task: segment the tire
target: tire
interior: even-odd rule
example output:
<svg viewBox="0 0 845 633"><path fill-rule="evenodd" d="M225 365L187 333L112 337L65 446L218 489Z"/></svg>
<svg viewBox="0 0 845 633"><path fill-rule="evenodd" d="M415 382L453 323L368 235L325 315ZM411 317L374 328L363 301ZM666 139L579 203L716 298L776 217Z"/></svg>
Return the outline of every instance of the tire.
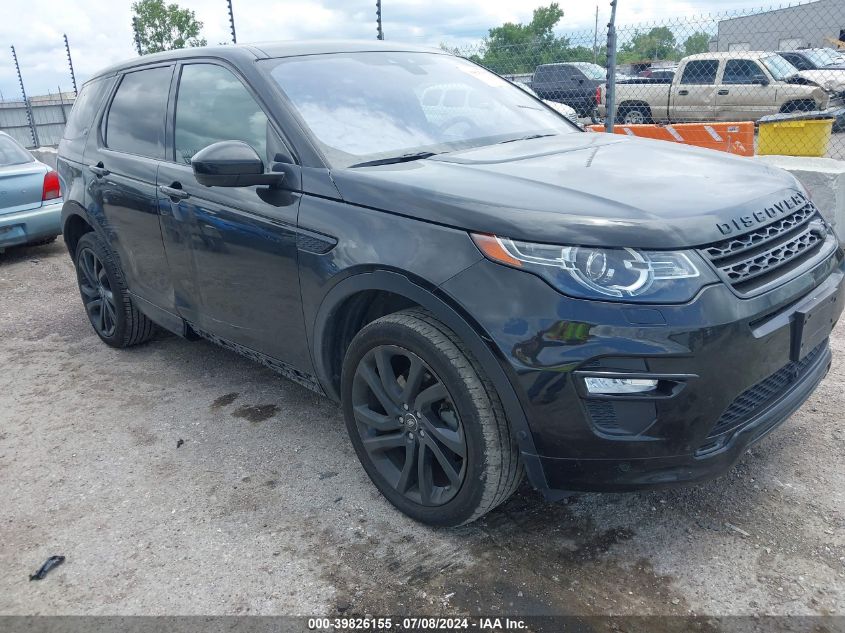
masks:
<svg viewBox="0 0 845 633"><path fill-rule="evenodd" d="M642 106L621 106L617 115L618 123L628 125L647 124L651 122L651 112L646 108Z"/></svg>
<svg viewBox="0 0 845 633"><path fill-rule="evenodd" d="M39 246L51 244L57 240L57 236L51 236L53 237L43 238L31 241L27 243L27 246Z"/></svg>
<svg viewBox="0 0 845 633"><path fill-rule="evenodd" d="M100 338L111 347L124 348L140 344L149 340L155 334L155 324L135 307L127 290L123 273L110 249L95 232L87 232L79 239L74 258L81 298L92 326Z"/></svg>
<svg viewBox="0 0 845 633"><path fill-rule="evenodd" d="M781 108L780 113L809 112L817 109L817 104L812 100L795 100L797 101L786 102Z"/></svg>
<svg viewBox="0 0 845 633"><path fill-rule="evenodd" d="M425 310L407 310L382 317L364 327L353 340L344 359L341 388L344 416L351 441L367 474L382 494L398 509L415 520L434 526L456 526L474 521L506 500L514 492L524 475L521 458L496 391L475 360L454 333ZM415 392L415 396L406 399L399 391ZM370 384L381 390L380 398ZM404 399L411 407L401 406Z"/></svg>

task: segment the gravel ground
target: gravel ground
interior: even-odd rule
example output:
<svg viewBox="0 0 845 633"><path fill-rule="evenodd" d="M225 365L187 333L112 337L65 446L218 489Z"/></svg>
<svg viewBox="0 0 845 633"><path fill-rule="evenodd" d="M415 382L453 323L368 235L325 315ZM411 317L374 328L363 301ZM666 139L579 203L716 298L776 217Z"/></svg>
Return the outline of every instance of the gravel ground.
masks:
<svg viewBox="0 0 845 633"><path fill-rule="evenodd" d="M832 340L837 359L822 386L793 418L749 452L733 470L709 484L667 491L637 494L583 494L559 504L548 504L527 486L483 520L458 530L430 530L403 517L378 495L354 457L338 407L259 366L212 345L165 336L126 352L102 345L85 320L68 255L60 241L45 247L11 250L0 256L0 505L0 613L7 614L501 614L845 614L845 478L841 458L845 446L844 331L840 324ZM66 555L67 561L39 583L27 579L52 554Z"/></svg>

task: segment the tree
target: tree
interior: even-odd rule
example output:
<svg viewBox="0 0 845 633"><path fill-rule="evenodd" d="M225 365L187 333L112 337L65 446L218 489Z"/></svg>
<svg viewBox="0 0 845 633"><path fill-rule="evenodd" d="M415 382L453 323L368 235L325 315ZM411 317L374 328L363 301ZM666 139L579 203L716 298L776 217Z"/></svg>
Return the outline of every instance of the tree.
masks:
<svg viewBox="0 0 845 633"><path fill-rule="evenodd" d="M532 20L528 24L516 23L506 23L501 26L490 29L487 37L484 42L484 53L477 58L480 63L500 74L512 74L532 72L537 65L554 61L566 61L565 55L569 47L569 39L555 36L553 30L565 13L555 1L547 7L540 7L534 10Z"/></svg>
<svg viewBox="0 0 845 633"><path fill-rule="evenodd" d="M692 55L709 51L709 44L711 39L711 35L705 32L696 32L687 38L684 43L684 55Z"/></svg>
<svg viewBox="0 0 845 633"><path fill-rule="evenodd" d="M620 63L631 63L658 60L669 60L678 59L680 55L677 46L677 42L673 33L668 27L655 27L646 33L636 32L631 39L620 47L618 58Z"/></svg>
<svg viewBox="0 0 845 633"><path fill-rule="evenodd" d="M140 43L141 52L145 54L181 48L207 45L206 39L199 37L203 23L197 20L194 11L187 9L182 9L175 3L165 5L164 0L139 0L131 5L135 17Z"/></svg>

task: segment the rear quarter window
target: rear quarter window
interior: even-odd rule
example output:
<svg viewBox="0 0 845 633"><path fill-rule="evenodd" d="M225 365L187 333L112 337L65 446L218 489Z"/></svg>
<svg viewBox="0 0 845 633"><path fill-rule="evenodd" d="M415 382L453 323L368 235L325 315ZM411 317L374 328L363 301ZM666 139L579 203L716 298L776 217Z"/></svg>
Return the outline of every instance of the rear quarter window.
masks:
<svg viewBox="0 0 845 633"><path fill-rule="evenodd" d="M62 138L68 140L75 140L87 135L98 110L106 87L109 83L104 77L85 84L75 101L64 130Z"/></svg>

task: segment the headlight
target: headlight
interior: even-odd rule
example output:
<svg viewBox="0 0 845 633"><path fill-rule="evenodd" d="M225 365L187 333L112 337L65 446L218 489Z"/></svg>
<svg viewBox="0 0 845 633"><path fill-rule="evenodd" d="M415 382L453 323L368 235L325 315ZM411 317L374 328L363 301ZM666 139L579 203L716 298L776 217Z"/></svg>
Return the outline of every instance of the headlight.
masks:
<svg viewBox="0 0 845 633"><path fill-rule="evenodd" d="M707 268L697 254L691 251L645 251L629 248L604 248L554 245L523 242L489 235L473 234L472 238L481 251L491 260L537 274L563 293L580 298L659 303L673 303L689 301L704 285L718 281L714 273Z"/></svg>

